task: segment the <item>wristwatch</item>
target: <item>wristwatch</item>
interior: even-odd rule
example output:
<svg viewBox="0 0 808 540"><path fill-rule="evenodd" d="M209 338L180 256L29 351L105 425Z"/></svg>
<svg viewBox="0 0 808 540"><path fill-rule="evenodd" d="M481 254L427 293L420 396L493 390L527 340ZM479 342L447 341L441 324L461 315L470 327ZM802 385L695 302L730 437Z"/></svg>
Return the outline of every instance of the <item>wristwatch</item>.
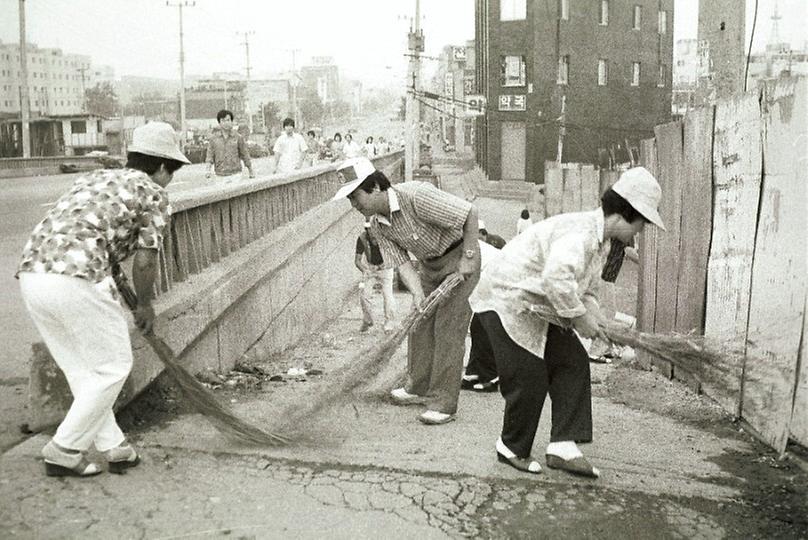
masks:
<svg viewBox="0 0 808 540"><path fill-rule="evenodd" d="M468 259L473 259L475 255L475 251L471 249L467 249L469 250L465 250L464 253L465 257L470 258Z"/></svg>

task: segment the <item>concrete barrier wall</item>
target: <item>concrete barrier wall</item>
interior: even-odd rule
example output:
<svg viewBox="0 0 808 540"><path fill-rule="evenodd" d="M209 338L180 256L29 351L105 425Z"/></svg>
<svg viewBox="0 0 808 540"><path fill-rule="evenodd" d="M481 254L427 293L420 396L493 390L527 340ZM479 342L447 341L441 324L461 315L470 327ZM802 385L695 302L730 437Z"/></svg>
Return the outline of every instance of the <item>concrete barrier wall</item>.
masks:
<svg viewBox="0 0 808 540"><path fill-rule="evenodd" d="M345 201L328 201L338 182L332 166L282 178L260 179L235 188L193 194L173 202L171 252L162 254L161 292L154 305L158 315L154 329L179 357L180 363L194 373L207 368L227 371L248 351L263 356L283 351L339 313L342 304L355 285L354 250L356 237L362 228L362 217ZM30 428L35 431L60 422L72 399L63 376L53 362L44 346L36 344L34 350L30 381ZM162 370L162 365L135 329L131 332L135 364L116 405L122 407L147 386ZM243 221L228 219L225 227L221 212L214 220L204 208L222 204L255 209L263 206L269 190L277 196L298 197L280 204L288 219L284 222L258 224L261 219L275 219L271 213L256 214ZM234 234L227 242L231 249L226 255L212 239L210 245L193 241L204 228L214 239L213 226L232 232L238 224L252 223L245 235ZM402 181L403 155L399 152L375 160L394 182ZM187 261L196 260L192 272L168 274L165 268L182 266L182 256ZM219 260L204 259L205 249L209 253L219 250ZM200 222L188 217L188 211L199 213ZM206 226L193 228L188 224L205 222ZM175 249L178 244L188 248Z"/></svg>
<svg viewBox="0 0 808 540"><path fill-rule="evenodd" d="M100 168L103 166L96 157L78 156L51 156L47 157L25 158L0 158L0 179L5 178L11 178L57 174L60 173L60 164L66 164L75 165L78 167L90 168L94 166Z"/></svg>

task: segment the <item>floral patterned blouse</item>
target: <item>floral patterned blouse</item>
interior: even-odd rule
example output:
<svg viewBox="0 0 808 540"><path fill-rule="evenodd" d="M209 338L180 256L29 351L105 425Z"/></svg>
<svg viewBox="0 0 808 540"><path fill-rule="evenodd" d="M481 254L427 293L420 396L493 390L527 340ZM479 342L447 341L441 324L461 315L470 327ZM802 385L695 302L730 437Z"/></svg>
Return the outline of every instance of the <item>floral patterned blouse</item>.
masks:
<svg viewBox="0 0 808 540"><path fill-rule="evenodd" d="M131 169L96 170L78 178L69 191L60 198L34 230L23 251L17 274L24 272L61 274L86 279L96 284L111 276L110 256L121 262L139 248L158 249L162 245L163 231L169 219L170 209L167 192L142 172Z"/></svg>

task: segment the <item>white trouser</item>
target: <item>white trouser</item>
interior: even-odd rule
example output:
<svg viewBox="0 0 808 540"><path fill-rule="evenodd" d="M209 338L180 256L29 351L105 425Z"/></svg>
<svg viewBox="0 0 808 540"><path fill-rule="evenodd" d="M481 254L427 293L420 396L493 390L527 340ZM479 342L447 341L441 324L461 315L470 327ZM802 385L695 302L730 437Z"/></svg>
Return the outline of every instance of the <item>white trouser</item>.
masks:
<svg viewBox="0 0 808 540"><path fill-rule="evenodd" d="M55 361L66 377L73 397L71 406L54 437L56 444L66 449L87 450L93 443L101 453L117 446L126 439L115 420L112 407L131 369L133 360L128 328L121 305L113 298L109 283L94 284L84 279L55 274L35 273L21 273L19 277L22 295L31 317Z"/></svg>
<svg viewBox="0 0 808 540"><path fill-rule="evenodd" d="M382 269L377 266L371 266L369 270L364 271L362 279L359 284L360 294L360 301L363 313L363 320L366 322L372 322L371 297L373 291L373 287L376 282L381 283L384 302L384 307L385 321L390 323L394 318L395 302L393 294L393 286L394 268Z"/></svg>

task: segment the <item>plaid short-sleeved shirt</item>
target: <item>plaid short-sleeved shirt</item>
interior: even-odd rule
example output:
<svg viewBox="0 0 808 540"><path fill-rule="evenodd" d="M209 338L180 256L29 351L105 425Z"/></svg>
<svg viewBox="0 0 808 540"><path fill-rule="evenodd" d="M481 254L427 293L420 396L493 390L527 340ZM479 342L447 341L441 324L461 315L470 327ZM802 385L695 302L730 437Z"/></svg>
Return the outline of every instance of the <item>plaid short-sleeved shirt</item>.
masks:
<svg viewBox="0 0 808 540"><path fill-rule="evenodd" d="M391 214L389 221L385 216L376 215L371 218L370 234L376 239L382 253L385 268L397 267L409 260L408 251L420 260L442 256L454 244L463 239L463 227L472 207L471 203L441 190L426 182L412 181L393 186L387 190Z"/></svg>
<svg viewBox="0 0 808 540"><path fill-rule="evenodd" d="M110 255L118 261L126 259L138 248L157 249L161 246L164 228L169 218L170 210L167 192L142 172L131 169L94 171L77 179L70 190L58 200L45 217L35 228L24 248L17 272L52 273L81 278L97 283L111 275Z"/></svg>

